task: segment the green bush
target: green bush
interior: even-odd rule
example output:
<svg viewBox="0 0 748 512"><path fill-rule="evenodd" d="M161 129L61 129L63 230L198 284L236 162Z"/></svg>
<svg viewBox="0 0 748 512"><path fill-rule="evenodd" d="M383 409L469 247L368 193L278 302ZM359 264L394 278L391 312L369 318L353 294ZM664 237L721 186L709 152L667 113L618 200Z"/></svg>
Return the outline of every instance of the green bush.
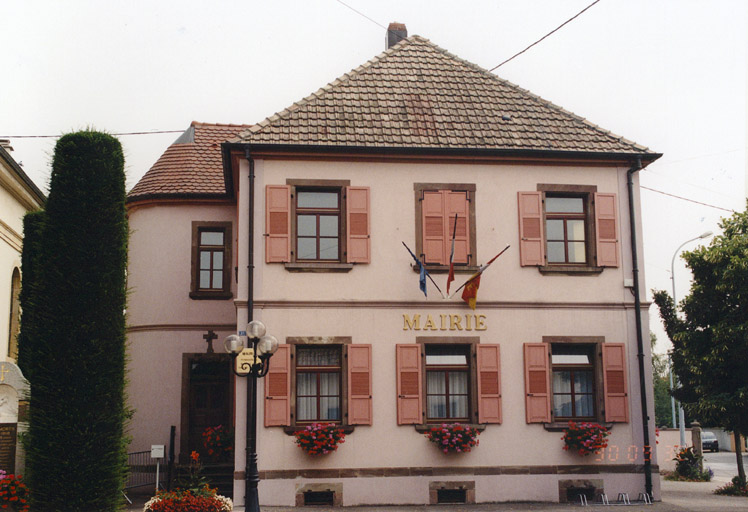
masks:
<svg viewBox="0 0 748 512"><path fill-rule="evenodd" d="M50 186L33 287L36 306L31 325L24 325L35 337L28 352L31 381L30 421L27 439L27 471L34 509L48 511L106 511L119 509L126 470L126 447L125 424L128 413L125 403L125 278L128 228L125 213L125 181L122 149L118 139L99 132L85 131L62 136L56 145Z"/></svg>
<svg viewBox="0 0 748 512"><path fill-rule="evenodd" d="M666 476L666 479L671 480L694 481L710 481L713 476L713 472L708 468L705 470L701 470L703 458L695 453L692 446L681 449L673 460L676 462L676 468L674 473Z"/></svg>

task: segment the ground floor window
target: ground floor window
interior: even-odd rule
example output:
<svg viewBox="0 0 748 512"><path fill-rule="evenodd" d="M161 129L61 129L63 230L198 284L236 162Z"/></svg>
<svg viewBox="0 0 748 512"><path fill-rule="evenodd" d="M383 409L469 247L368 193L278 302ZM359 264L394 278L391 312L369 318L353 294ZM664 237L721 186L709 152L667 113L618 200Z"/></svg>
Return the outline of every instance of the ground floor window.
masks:
<svg viewBox="0 0 748 512"><path fill-rule="evenodd" d="M554 344L551 349L553 408L553 416L558 419L581 419L592 420L596 418L595 396L595 386L594 345L560 344Z"/></svg>
<svg viewBox="0 0 748 512"><path fill-rule="evenodd" d="M339 422L341 418L341 346L297 346L296 353L296 408L297 422L316 422L325 421Z"/></svg>
<svg viewBox="0 0 748 512"><path fill-rule="evenodd" d="M470 387L469 346L451 345L425 345L426 361L426 399L427 421L432 422L447 421L469 421Z"/></svg>

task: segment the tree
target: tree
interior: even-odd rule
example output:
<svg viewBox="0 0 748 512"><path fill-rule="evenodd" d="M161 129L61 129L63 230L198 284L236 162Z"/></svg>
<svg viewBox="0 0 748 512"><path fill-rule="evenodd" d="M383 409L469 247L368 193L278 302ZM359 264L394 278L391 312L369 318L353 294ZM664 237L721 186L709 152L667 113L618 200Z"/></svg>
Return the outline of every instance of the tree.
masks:
<svg viewBox="0 0 748 512"><path fill-rule="evenodd" d="M666 356L661 354L656 354L654 350L657 339L655 333L650 333L650 338L652 350L652 366L656 425L662 426L671 424L672 412L669 378L669 367Z"/></svg>
<svg viewBox="0 0 748 512"><path fill-rule="evenodd" d="M743 211L721 221L723 234L715 237L708 247L701 247L682 255L693 274L693 282L689 295L678 304L685 318L678 317L672 298L664 291L655 292L654 298L664 322L666 331L673 344L672 363L681 386L674 391L674 396L683 402L685 410L703 423L722 426L734 432L736 439L736 452L740 482L745 486L746 478L738 441L740 434L748 432L748 319L748 214Z"/></svg>
<svg viewBox="0 0 748 512"><path fill-rule="evenodd" d="M20 349L31 378L29 430L27 438L27 473L34 509L49 511L111 511L119 509L126 470L126 447L125 424L128 413L125 403L125 273L128 229L125 214L125 181L122 149L118 139L99 132L85 131L62 136L56 145L49 193L40 239L28 249L39 253L30 259L34 269L31 279L33 315L22 326L34 339L29 342L25 333L20 339L28 345Z"/></svg>

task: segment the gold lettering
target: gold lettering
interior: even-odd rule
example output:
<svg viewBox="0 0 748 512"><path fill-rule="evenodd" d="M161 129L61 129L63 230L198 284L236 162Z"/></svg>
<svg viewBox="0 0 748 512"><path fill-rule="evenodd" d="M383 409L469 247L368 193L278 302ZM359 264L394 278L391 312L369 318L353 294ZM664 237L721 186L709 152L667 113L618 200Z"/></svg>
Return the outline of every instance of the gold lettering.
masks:
<svg viewBox="0 0 748 512"><path fill-rule="evenodd" d="M466 326L465 329L467 331L471 331L473 330L471 324L472 315L470 314L466 314L465 317Z"/></svg>
<svg viewBox="0 0 748 512"><path fill-rule="evenodd" d="M446 323L447 319L447 315L445 314L441 314L440 317L441 321L441 325L440 330L447 330L447 325Z"/></svg>
<svg viewBox="0 0 748 512"><path fill-rule="evenodd" d="M475 319L476 323L475 328L476 331L483 331L487 330L487 328L484 323L486 316L482 314L478 314L480 315L475 315Z"/></svg>
<svg viewBox="0 0 748 512"><path fill-rule="evenodd" d="M427 315L427 320L423 328L423 330L438 330L431 315L429 315L431 314Z"/></svg>
<svg viewBox="0 0 748 512"><path fill-rule="evenodd" d="M462 331L461 322L462 319L460 315L453 314L451 315L450 316L450 329L451 331L458 330Z"/></svg>
<svg viewBox="0 0 748 512"><path fill-rule="evenodd" d="M412 320L408 314L403 314L404 323L403 330L420 330L420 315L418 314L413 315Z"/></svg>

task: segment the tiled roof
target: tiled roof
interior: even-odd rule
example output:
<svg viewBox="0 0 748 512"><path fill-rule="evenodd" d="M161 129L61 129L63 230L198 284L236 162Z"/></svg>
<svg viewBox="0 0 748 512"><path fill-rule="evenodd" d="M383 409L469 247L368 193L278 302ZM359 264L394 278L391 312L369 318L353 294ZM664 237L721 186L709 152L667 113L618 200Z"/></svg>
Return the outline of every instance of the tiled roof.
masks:
<svg viewBox="0 0 748 512"><path fill-rule="evenodd" d="M648 149L609 132L473 64L459 58L419 36L412 36L288 108L245 130L235 142L258 144L352 147L566 151L594 153L651 154Z"/></svg>
<svg viewBox="0 0 748 512"><path fill-rule="evenodd" d="M128 201L152 197L173 196L207 196L212 195L221 196L225 194L225 189L221 149L221 143L234 138L241 132L246 130L251 125L211 124L192 122L190 126L164 153L128 194Z"/></svg>

